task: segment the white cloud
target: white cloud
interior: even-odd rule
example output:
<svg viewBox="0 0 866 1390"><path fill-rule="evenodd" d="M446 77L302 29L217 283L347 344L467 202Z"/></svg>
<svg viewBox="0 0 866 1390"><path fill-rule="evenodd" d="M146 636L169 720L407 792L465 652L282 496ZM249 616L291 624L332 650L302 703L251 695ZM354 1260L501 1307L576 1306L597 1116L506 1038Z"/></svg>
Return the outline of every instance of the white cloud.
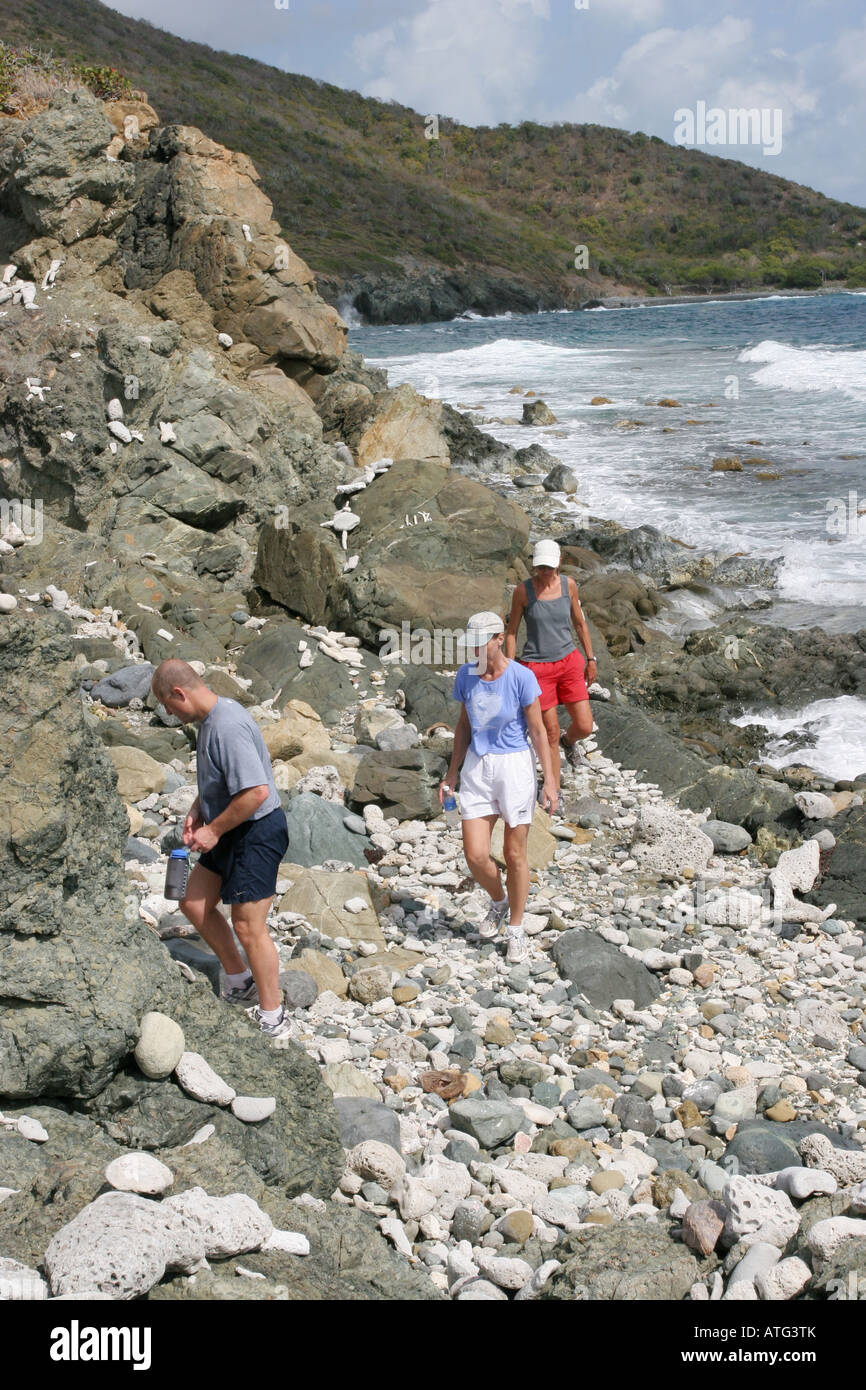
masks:
<svg viewBox="0 0 866 1390"><path fill-rule="evenodd" d="M604 20L610 19L615 22L644 26L659 24L667 7L667 0L589 0L589 7L594 17Z"/></svg>
<svg viewBox="0 0 866 1390"><path fill-rule="evenodd" d="M861 95L866 91L866 23L858 30L849 30L838 38L833 50L838 65L838 76L840 81L856 87Z"/></svg>
<svg viewBox="0 0 866 1390"><path fill-rule="evenodd" d="M468 124L486 124L526 118L528 95L540 72L543 23L549 16L549 0L429 0L418 15L356 40L351 53L362 71L369 74L361 89L365 95L398 100L420 111L453 116Z"/></svg>
<svg viewBox="0 0 866 1390"><path fill-rule="evenodd" d="M817 99L804 74L802 62L795 55L763 52L755 42L752 20L727 15L714 25L696 25L688 29L662 28L644 35L622 53L609 76L599 79L552 115L559 119L594 122L650 131L670 140L674 129L674 112L678 109L693 109L699 100L708 106L782 109L784 134L789 135L798 117L816 111ZM737 158L746 152L730 151Z"/></svg>

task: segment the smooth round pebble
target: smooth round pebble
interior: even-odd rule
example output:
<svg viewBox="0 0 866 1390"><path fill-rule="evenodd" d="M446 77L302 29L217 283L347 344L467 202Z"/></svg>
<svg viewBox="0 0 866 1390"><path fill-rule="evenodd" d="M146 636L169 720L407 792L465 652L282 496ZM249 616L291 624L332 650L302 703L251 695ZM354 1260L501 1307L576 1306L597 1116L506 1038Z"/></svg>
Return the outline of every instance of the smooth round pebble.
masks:
<svg viewBox="0 0 866 1390"><path fill-rule="evenodd" d="M125 1154L111 1161L105 1168L105 1179L115 1190L136 1193L143 1195L158 1195L164 1192L173 1184L174 1176L170 1169L150 1153L138 1151Z"/></svg>
<svg viewBox="0 0 866 1390"><path fill-rule="evenodd" d="M256 1123L268 1118L274 1113L276 1106L276 1099L272 1097L260 1097L236 1096L231 1103L232 1113L239 1119L246 1123Z"/></svg>

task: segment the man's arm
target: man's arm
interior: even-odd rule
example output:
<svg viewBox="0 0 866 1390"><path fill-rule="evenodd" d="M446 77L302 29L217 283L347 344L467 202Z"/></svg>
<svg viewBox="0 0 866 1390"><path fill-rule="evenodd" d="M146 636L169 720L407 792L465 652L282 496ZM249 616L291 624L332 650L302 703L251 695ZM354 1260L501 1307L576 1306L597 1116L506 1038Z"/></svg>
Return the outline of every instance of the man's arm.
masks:
<svg viewBox="0 0 866 1390"><path fill-rule="evenodd" d="M185 819L182 831L182 837L184 844L191 846L193 833L202 827L203 823L203 819L201 809L200 800L197 795L196 798L189 810Z"/></svg>
<svg viewBox="0 0 866 1390"><path fill-rule="evenodd" d="M464 704L462 704L460 714L455 731L451 758L446 776L439 788L440 805L444 798L443 788L447 786L454 790L458 773L470 744L471 740L471 724Z"/></svg>
<svg viewBox="0 0 866 1390"><path fill-rule="evenodd" d="M267 783L242 790L232 797L225 809L211 822L193 831L190 845L197 850L205 851L213 848L224 833L248 820L269 796L270 790Z"/></svg>
<svg viewBox="0 0 866 1390"><path fill-rule="evenodd" d="M522 582L516 585L513 592L511 609L506 630L504 646L504 654L509 659L515 659L517 634L526 604L525 588Z"/></svg>
<svg viewBox="0 0 866 1390"><path fill-rule="evenodd" d="M585 616L579 601L576 582L570 576L568 581L571 598L571 619L586 657L587 666L591 665L595 667L595 675L590 678L591 684L597 674L597 664L592 652L592 642Z"/></svg>

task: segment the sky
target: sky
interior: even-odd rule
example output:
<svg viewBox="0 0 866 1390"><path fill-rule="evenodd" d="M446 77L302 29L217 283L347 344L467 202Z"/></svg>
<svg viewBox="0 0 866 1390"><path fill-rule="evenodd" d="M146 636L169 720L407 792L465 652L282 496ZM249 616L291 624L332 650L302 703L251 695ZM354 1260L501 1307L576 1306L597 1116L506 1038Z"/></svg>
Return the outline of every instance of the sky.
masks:
<svg viewBox="0 0 866 1390"><path fill-rule="evenodd" d="M753 165L862 207L866 202L866 9L861 0L662 0L184 0L114 0L109 7L187 38L382 99L393 99L422 113L449 116L468 124L587 122L644 132ZM764 131L732 115L742 109L760 112Z"/></svg>

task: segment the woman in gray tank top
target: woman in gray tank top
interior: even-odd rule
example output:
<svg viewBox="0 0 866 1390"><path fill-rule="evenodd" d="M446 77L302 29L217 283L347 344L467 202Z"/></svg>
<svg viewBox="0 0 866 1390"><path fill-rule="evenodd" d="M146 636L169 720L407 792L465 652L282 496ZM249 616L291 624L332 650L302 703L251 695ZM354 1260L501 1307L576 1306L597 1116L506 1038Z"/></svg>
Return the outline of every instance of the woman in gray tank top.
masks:
<svg viewBox="0 0 866 1390"><path fill-rule="evenodd" d="M575 580L559 574L560 548L552 539L536 543L533 554L533 577L516 585L506 632L505 653L510 658L515 658L518 629L522 618L526 626L526 638L520 659L536 675L542 690L540 701L542 716L550 745L557 788L560 783L560 761L556 754L560 739L558 706L563 704L570 718L570 726L561 736L566 756L574 768L587 761L577 741L591 735L593 724L585 673L591 683L598 678L588 627L579 602ZM575 629L586 656L586 663L574 641L571 627Z"/></svg>

